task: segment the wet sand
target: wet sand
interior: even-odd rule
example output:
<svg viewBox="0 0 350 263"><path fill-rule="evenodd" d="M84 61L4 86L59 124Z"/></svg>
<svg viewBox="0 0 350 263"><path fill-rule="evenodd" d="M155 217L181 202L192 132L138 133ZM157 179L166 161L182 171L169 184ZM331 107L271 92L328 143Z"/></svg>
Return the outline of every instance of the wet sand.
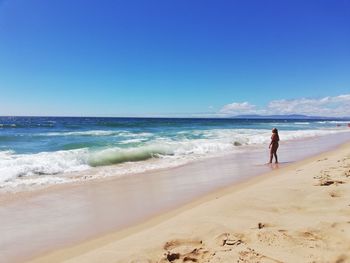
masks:
<svg viewBox="0 0 350 263"><path fill-rule="evenodd" d="M0 230L2 234L0 238L0 262L20 262L35 256L65 247L69 247L88 239L99 237L114 231L122 230L140 223L157 215L176 210L176 208L220 188L241 182L258 175L274 169L263 164L267 157L267 149L257 149L249 152L234 154L218 158L209 159L197 162L180 167L148 173L140 174L123 178L105 180L76 185L69 185L36 192L25 197L8 199L2 203L0 210L1 225ZM335 141L330 137L317 138L307 141L309 147L305 150L305 140L282 146L279 153L282 161L282 167L301 159L335 147L341 143L349 140L349 134L344 134Z"/></svg>

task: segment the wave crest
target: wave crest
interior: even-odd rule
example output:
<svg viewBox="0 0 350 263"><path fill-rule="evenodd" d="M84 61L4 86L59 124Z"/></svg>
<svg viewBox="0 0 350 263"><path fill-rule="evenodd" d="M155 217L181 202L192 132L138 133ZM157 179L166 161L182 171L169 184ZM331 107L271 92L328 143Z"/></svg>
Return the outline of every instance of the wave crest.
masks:
<svg viewBox="0 0 350 263"><path fill-rule="evenodd" d="M161 155L173 155L174 153L173 149L169 146L155 145L150 145L146 146L142 146L135 148L128 148L124 149L118 148L113 148L95 152L95 153L91 154L88 160L88 164L93 167L110 165L128 162L143 161L154 157L158 157Z"/></svg>

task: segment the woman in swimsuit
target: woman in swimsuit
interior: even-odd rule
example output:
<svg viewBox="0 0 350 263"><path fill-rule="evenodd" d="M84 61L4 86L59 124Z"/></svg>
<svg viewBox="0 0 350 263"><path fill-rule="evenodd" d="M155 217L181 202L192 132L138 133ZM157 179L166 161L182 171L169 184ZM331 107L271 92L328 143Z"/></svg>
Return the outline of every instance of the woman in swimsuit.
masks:
<svg viewBox="0 0 350 263"><path fill-rule="evenodd" d="M272 131L271 142L269 146L270 152L270 159L269 163L272 163L273 155L275 158L275 163L278 163L277 152L277 150L279 146L279 139L278 130L275 128L273 128Z"/></svg>

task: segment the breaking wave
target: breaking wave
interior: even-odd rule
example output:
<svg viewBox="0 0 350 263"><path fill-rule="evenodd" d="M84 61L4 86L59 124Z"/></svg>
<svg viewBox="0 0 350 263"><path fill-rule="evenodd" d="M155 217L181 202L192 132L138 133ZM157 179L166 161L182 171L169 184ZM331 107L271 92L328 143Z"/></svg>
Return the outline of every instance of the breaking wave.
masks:
<svg viewBox="0 0 350 263"><path fill-rule="evenodd" d="M118 146L114 145L107 147L99 148L89 147L76 149L74 145L68 145L66 150L25 154L20 154L9 150L0 151L0 188L11 188L23 183L33 185L63 183L74 179L71 173L89 170L94 167L109 166L122 167L120 173L127 173L131 171L143 171L151 169L164 168L181 164L201 158L228 153L238 149L243 150L247 147L268 144L270 140L271 131L267 129L210 129L206 130L195 130L179 131L167 136L155 135L151 133L134 133L122 131L95 131L58 133L63 136L75 135L80 136L102 136L118 134L124 134L125 138L121 140ZM321 130L314 130L280 131L281 141L288 141L344 132L344 129L325 129ZM58 136L54 133L47 133L46 136ZM148 165L148 160L153 160L152 165ZM132 162L132 166L123 165ZM111 171L110 175L116 174Z"/></svg>
<svg viewBox="0 0 350 263"><path fill-rule="evenodd" d="M169 146L155 145L145 146L141 147L124 149L116 148L107 149L99 151L92 153L88 159L88 164L93 167L99 166L103 166L128 162L143 161L152 158L156 158L162 155L173 155L174 151Z"/></svg>

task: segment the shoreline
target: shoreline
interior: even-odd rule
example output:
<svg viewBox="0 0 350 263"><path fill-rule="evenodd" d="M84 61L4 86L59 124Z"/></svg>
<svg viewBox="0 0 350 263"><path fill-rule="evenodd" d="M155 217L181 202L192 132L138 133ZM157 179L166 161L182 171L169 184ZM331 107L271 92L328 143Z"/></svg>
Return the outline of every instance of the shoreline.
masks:
<svg viewBox="0 0 350 263"><path fill-rule="evenodd" d="M112 180L135 175L136 174L141 174L176 168L196 162L204 161L207 159L218 158L229 155L236 154L240 152L242 153L253 150L261 151L264 145L259 143L258 144L244 145L238 147L236 146L234 150L212 153L187 159L176 159L173 163L172 160L162 160L162 158L152 158L145 160L134 162L124 162L119 164L94 167L91 167L86 170L60 173L56 174L44 174L37 176L30 177L19 175L19 180L6 182L0 187L0 202L4 199L11 195L15 196L16 194L31 193L39 192L48 188L73 185L78 185L80 184L106 180ZM305 141L307 143L314 140L316 138L330 138L334 136L333 134L321 134L308 137L290 139L283 142L288 146L290 144L301 144ZM341 130L336 133L341 137L347 137L349 133L349 130ZM54 181L50 182L50 176L59 181ZM42 182L38 183L38 179L43 180ZM131 168L133 167L138 167L135 169ZM320 150L322 151L328 147Z"/></svg>
<svg viewBox="0 0 350 263"><path fill-rule="evenodd" d="M339 159L350 160L350 143L346 143L337 148L289 165L285 167L251 178L246 181L217 190L202 197L198 198L190 203L165 213L153 217L138 225L85 241L73 246L45 254L35 258L29 262L37 263L44 262L61 262L70 259L70 262L97 262L92 255L103 257L108 262L113 258L114 262L124 262L125 258L129 258L141 259L145 262L152 262L154 258L162 259L162 253L172 250L179 251L185 247L195 247L200 250L205 238L193 238L193 232L187 233L190 228L194 229L199 228L193 222L191 215L198 213L203 214L203 207L208 206L217 207L223 199L235 198L245 192L263 185L270 184L276 186L276 181L286 180L295 184L299 184L298 181L291 179L292 175L299 173L304 166L309 167L313 165L314 170L319 168L317 162L330 162L327 160ZM145 237L145 233L151 233L156 237L143 249L141 245L136 249L129 251L126 246L137 247L136 244ZM169 230L164 232L157 228L163 229L174 223L179 229L186 228L187 232L185 230L174 239L173 234L169 235ZM248 241L243 238L238 239L236 234L225 232L227 241L229 236L234 236L247 247ZM273 224L262 223L264 229L274 228ZM166 242L175 243L169 246L164 250ZM114 247L118 253L114 253L110 251L110 247ZM204 243L210 248L213 248L208 241ZM281 173L288 177L275 177ZM346 183L338 185L346 188ZM186 241L186 236L190 235L192 237ZM338 257L348 257L344 253ZM185 223L186 227L181 226L181 222ZM290 183L288 187L294 187ZM260 228L256 224L254 228ZM202 228L202 232L207 232ZM197 241L201 239L202 242Z"/></svg>
<svg viewBox="0 0 350 263"><path fill-rule="evenodd" d="M95 177L93 175L97 173L102 169L117 167L118 165L105 166L97 167L93 167L89 170L67 173L68 178L78 178L78 181L72 181L56 184L47 184L35 186L32 189L28 188L24 188L18 191L0 191L0 204L14 200L23 197L30 197L34 195L42 194L46 192L58 190L62 188L79 186L85 184L93 184L102 182L127 179L130 176L135 176L157 172L165 171L174 169L200 162L204 162L209 159L220 159L235 154L243 154L251 150L259 152L262 152L263 146L259 145L258 146L248 145L247 148L239 149L235 152L228 152L206 157L206 156L176 165L167 167L154 168L152 169L138 172L134 172L118 175L99 176ZM322 140L326 137L326 142L332 135L321 135L323 136L307 137L302 139L298 138L291 141L287 141L283 142L287 148L292 149L291 144L303 144L303 141L307 143L313 140ZM328 151L346 142L349 132L350 131L344 131L339 134L342 137L341 142L334 145L327 146L319 152ZM315 155L320 153L312 153L310 154L306 154L306 158ZM88 177L88 179L81 180L84 177ZM299 161L298 157L297 159L291 162ZM153 160L147 160L148 162ZM281 165L284 162L280 162Z"/></svg>
<svg viewBox="0 0 350 263"><path fill-rule="evenodd" d="M21 262L60 249L70 247L83 242L138 225L157 216L176 211L180 207L232 185L237 185L258 177L272 170L269 166L262 164L261 159L267 154L265 148L260 151L254 151L244 154L238 153L217 158L210 158L182 166L155 172L144 173L129 177L117 178L106 178L101 180L89 181L85 184L64 184L14 196L9 202L1 202L0 215L2 219L0 244L3 260L7 262ZM304 141L283 145L280 152L283 157L281 166L291 166L296 161L339 147L342 143L350 141L349 134L345 134L335 140L331 136L319 137L307 141L309 150L305 151ZM118 211L128 211L122 214Z"/></svg>

